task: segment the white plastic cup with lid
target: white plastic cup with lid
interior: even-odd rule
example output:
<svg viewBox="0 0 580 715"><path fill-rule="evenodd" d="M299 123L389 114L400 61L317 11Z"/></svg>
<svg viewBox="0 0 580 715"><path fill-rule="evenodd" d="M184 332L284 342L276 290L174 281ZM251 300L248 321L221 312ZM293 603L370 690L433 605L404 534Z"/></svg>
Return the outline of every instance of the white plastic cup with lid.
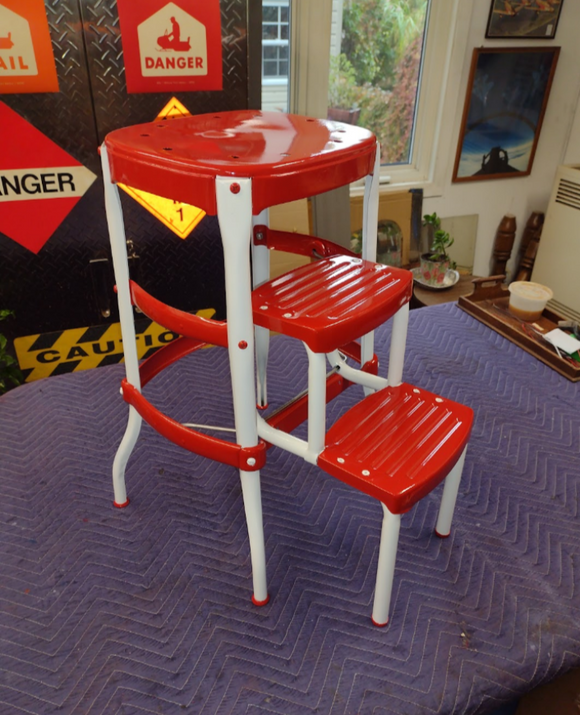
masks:
<svg viewBox="0 0 580 715"><path fill-rule="evenodd" d="M532 322L539 319L543 312L548 301L553 297L553 293L551 289L543 285L537 283L526 281L516 281L511 283L508 287L510 293L509 304L509 310L517 317L526 322Z"/></svg>

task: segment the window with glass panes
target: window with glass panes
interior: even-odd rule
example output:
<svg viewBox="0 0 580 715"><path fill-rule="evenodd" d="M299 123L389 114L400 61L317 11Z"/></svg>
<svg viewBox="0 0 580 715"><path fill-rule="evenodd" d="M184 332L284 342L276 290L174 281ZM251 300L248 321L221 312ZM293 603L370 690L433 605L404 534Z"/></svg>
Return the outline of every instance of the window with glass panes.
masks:
<svg viewBox="0 0 580 715"><path fill-rule="evenodd" d="M264 3L262 13L262 73L264 79L287 79L289 72L289 9L288 4Z"/></svg>

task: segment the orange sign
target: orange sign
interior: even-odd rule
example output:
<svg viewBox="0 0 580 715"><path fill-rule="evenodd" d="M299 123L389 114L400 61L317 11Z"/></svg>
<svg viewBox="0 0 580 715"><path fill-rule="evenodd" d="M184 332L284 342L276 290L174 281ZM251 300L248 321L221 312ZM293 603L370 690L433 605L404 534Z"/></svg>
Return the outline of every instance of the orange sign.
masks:
<svg viewBox="0 0 580 715"><path fill-rule="evenodd" d="M118 185L166 226L182 239L186 238L206 214L203 210L188 204L159 196L121 184ZM174 96L161 111L155 119L175 119L179 117L191 116L186 107Z"/></svg>
<svg viewBox="0 0 580 715"><path fill-rule="evenodd" d="M59 88L47 17L43 0L0 0L0 94L58 92Z"/></svg>

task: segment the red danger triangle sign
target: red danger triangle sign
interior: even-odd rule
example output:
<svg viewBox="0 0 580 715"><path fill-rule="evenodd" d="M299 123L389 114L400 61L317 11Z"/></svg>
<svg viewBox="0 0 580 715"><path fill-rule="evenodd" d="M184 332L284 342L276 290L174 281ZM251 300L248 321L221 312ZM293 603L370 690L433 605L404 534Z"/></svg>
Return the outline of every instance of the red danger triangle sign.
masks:
<svg viewBox="0 0 580 715"><path fill-rule="evenodd" d="M38 253L43 246L95 180L97 176L90 171L5 104L0 101L0 231L34 253Z"/></svg>

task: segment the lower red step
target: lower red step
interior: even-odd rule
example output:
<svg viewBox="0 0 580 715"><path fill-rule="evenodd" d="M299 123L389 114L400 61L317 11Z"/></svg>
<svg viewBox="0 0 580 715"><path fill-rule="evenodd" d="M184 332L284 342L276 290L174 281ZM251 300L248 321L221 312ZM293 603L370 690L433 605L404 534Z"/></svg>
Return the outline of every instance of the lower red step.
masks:
<svg viewBox="0 0 580 715"><path fill-rule="evenodd" d="M330 428L326 436L326 447L318 459L318 464L324 471L383 502L392 513L404 513L445 478L459 458L469 439L474 414L470 408L405 383L396 387L387 387L368 396L352 408Z"/></svg>

